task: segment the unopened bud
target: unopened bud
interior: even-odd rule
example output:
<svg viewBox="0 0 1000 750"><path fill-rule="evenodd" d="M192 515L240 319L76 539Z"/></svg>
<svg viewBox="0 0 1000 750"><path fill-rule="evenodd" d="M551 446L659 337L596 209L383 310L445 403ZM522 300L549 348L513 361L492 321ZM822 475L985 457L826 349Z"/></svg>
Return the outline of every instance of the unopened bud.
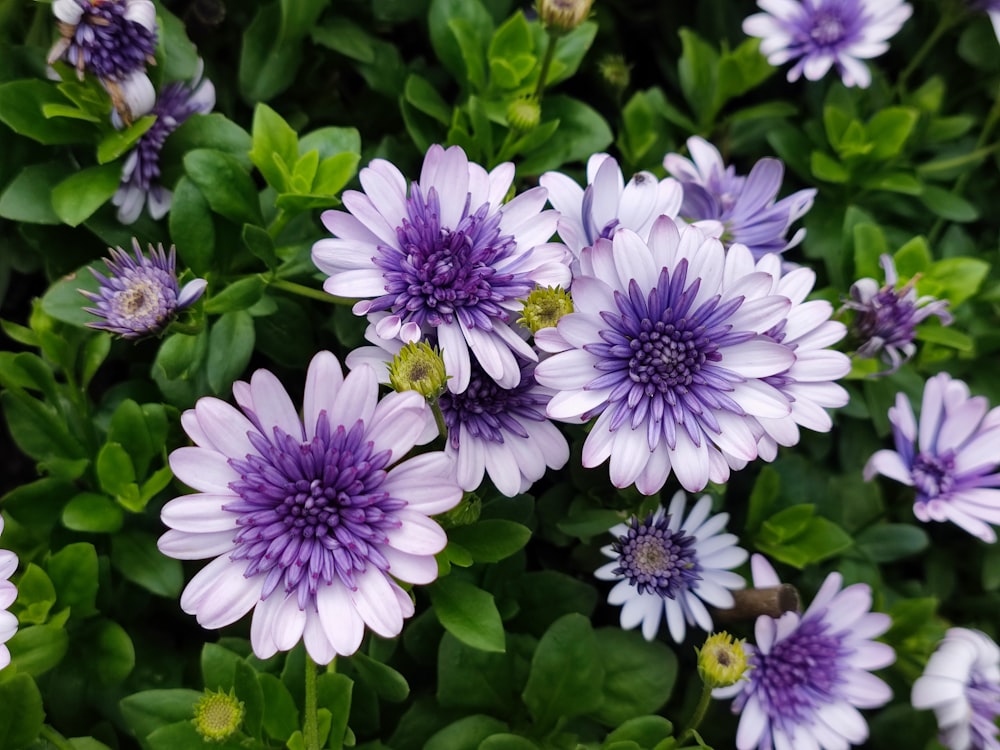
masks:
<svg viewBox="0 0 1000 750"><path fill-rule="evenodd" d="M598 67L601 75L606 82L614 89L620 93L627 89L630 83L631 73L631 66L627 64L623 56L619 54L607 54L599 60Z"/></svg>
<svg viewBox="0 0 1000 750"><path fill-rule="evenodd" d="M527 132L533 130L539 125L541 113L540 106L537 100L533 98L519 98L510 102L507 109L507 119L510 126L517 131Z"/></svg>
<svg viewBox="0 0 1000 750"><path fill-rule="evenodd" d="M443 360L439 352L425 342L412 342L405 345L393 359L389 366L389 382L396 391L414 390L429 399L436 398L444 389L447 377Z"/></svg>
<svg viewBox="0 0 1000 750"><path fill-rule="evenodd" d="M589 15L593 0L538 0L537 5L538 14L545 27L557 32L568 32L579 26Z"/></svg>
<svg viewBox="0 0 1000 750"><path fill-rule="evenodd" d="M701 649L696 649L699 675L706 686L712 689L731 686L736 683L743 675L747 668L747 663L743 640L737 640L724 631L709 636Z"/></svg>
<svg viewBox="0 0 1000 750"><path fill-rule="evenodd" d="M570 294L559 287L537 288L528 295L527 299L523 301L522 316L518 322L528 328L533 334L544 328L554 327L560 318L574 311Z"/></svg>
<svg viewBox="0 0 1000 750"><path fill-rule="evenodd" d="M196 730L201 737L208 741L215 742L222 742L228 739L238 732L243 721L245 712L244 703L238 700L233 692L225 693L221 691L215 692L207 691L194 706L194 716L192 720Z"/></svg>

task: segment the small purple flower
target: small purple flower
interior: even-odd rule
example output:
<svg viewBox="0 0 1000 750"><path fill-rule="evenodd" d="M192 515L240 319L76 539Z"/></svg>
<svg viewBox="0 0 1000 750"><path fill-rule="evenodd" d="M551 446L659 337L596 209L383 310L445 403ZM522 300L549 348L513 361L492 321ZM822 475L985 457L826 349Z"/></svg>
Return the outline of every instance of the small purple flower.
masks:
<svg viewBox="0 0 1000 750"><path fill-rule="evenodd" d="M546 410L551 418L583 422L597 416L583 447L582 465L593 468L610 458L610 478L617 488L633 484L646 495L660 490L673 470L684 489L697 493L710 481L726 482L732 465L742 465L758 456L756 417L783 418L792 412L788 399L765 379L787 371L796 360L793 350L765 335L785 319L793 304L787 297L772 293L773 276L756 268L748 248L736 244L726 251L718 240L706 237L700 230L663 216L654 223L647 243L630 230L620 229L611 240L601 239L581 256L582 273L573 281L574 312L559 318L555 337L535 337L557 352L536 366L535 380L557 391Z"/></svg>
<svg viewBox="0 0 1000 750"><path fill-rule="evenodd" d="M151 0L54 0L53 13L59 21L60 38L49 52L48 63L64 58L76 68L81 81L85 72L95 75L109 92L115 107L113 118L116 125L127 125L150 110L155 100L155 91L145 71L147 64L154 64L157 31L155 8Z"/></svg>
<svg viewBox="0 0 1000 750"><path fill-rule="evenodd" d="M864 468L865 479L869 481L878 473L916 489L914 513L920 521L950 521L987 543L994 543L998 537L989 524L1000 525L1000 451L1000 406L989 410L986 398L981 396L970 397L969 387L961 380L953 380L948 373L941 373L927 381L923 394L919 428L910 403L904 394L898 393L895 406L887 413L892 424L896 450L880 450L871 457Z"/></svg>
<svg viewBox="0 0 1000 750"><path fill-rule="evenodd" d="M912 7L902 0L758 0L758 6L765 12L752 15L743 21L743 30L747 35L761 38L760 51L774 67L796 59L786 77L792 83L804 75L807 80L817 81L834 66L846 86L868 87L871 82L871 71L861 60L880 56L889 49L887 40L896 34L912 13Z"/></svg>
<svg viewBox="0 0 1000 750"><path fill-rule="evenodd" d="M929 295L918 297L914 287L915 277L897 289L898 277L892 257L884 253L879 260L885 272L885 284L880 287L874 278L862 278L851 285L849 298L843 307L856 312L851 328L854 336L860 343L855 355L862 358L870 358L880 355L891 368L883 374L893 373L916 353L915 330L917 325L932 315L938 316L943 325L950 325L953 319L947 310L948 302Z"/></svg>
<svg viewBox="0 0 1000 750"><path fill-rule="evenodd" d="M532 484L543 476L547 468L561 469L569 459L569 447L566 439L544 413L553 392L535 382L533 362L522 364L520 382L511 389L501 388L474 362L469 384L460 394L447 391L439 397L438 402L448 431L446 453L455 457L459 484L467 491L473 491L479 486L485 473L501 493L509 497L528 490Z"/></svg>
<svg viewBox="0 0 1000 750"><path fill-rule="evenodd" d="M355 315L367 315L381 338L414 341L429 335L436 335L450 379L447 384L453 393L464 392L471 378L471 352L487 374L503 388L514 388L521 379L519 358L535 362L537 355L514 327L524 299L537 286L568 286L570 279L566 247L548 241L555 231L558 215L555 211L542 211L547 195L545 188L534 188L502 204L514 177L514 165L505 162L488 174L481 166L469 162L462 148L433 146L427 151L419 181L409 186L401 173L391 163L377 158L358 175L365 192L345 191L342 199L349 212L326 211L322 221L336 237L318 241L313 248L313 262L329 276L323 289L337 296L363 299L354 306Z"/></svg>
<svg viewBox="0 0 1000 750"><path fill-rule="evenodd" d="M172 82L163 88L152 112L157 121L141 136L126 158L123 168L121 183L111 202L118 207L117 218L123 224L132 224L139 216L145 204L152 219L161 219L171 207L172 193L160 183L160 153L167 137L193 114L210 112L215 104L215 89L210 81L202 78L202 67L199 63L199 69L191 83Z"/></svg>
<svg viewBox="0 0 1000 750"><path fill-rule="evenodd" d="M740 716L735 745L738 750L836 750L863 743L868 737L868 725L858 709L882 707L892 696L889 686L870 672L895 662L895 654L891 646L871 640L887 630L892 622L887 614L871 612L872 590L867 584L859 583L842 588L843 578L837 571L829 574L805 613L787 612L778 619L762 614L755 623L755 645L746 645L749 667L744 678L733 686L712 691L715 698L735 698L731 709ZM765 558L755 554L750 560L756 588L780 585L780 580Z"/></svg>
<svg viewBox="0 0 1000 750"><path fill-rule="evenodd" d="M136 339L161 333L180 311L194 303L204 293L207 283L204 279L194 279L180 289L176 273L176 252L172 245L167 256L161 244L155 248L149 244L149 257L144 256L137 239L133 238L134 259L121 248L110 248L111 259L103 259L110 273L107 277L90 268L91 272L101 283L97 293L79 291L97 305L84 310L103 319L99 322L88 323L90 327L106 330L127 339Z"/></svg>
<svg viewBox="0 0 1000 750"><path fill-rule="evenodd" d="M344 376L337 358L327 351L314 356L307 373L302 418L275 375L259 369L249 381L233 384L239 410L216 398L206 397L182 415L182 424L196 446L179 448L170 455L170 466L179 479L199 492L171 499L162 510L162 521L171 528L158 540L161 552L177 559L215 558L187 584L180 606L208 630L232 624L253 609L250 637L255 654L262 659L294 647L301 639L314 662L327 664L338 654L351 655L359 648L366 627L386 638L395 637L414 610L411 598L396 581L425 585L437 578L436 554L448 543L444 531L428 516L450 510L462 497L451 460L439 450L404 458L415 445L426 443L437 434L431 409L417 391L391 393L379 400L376 373L364 366Z"/></svg>
<svg viewBox="0 0 1000 750"><path fill-rule="evenodd" d="M16 633L18 626L18 618L7 610L17 597L17 588L9 580L17 568L18 562L17 556L11 551L0 549L0 671L11 663L11 655L6 644ZM4 529L4 520L0 516L0 536Z"/></svg>
<svg viewBox="0 0 1000 750"><path fill-rule="evenodd" d="M912 705L918 709L933 709L939 725L941 743L951 750L1000 750L997 720L1000 716L1000 649L994 641L980 631L963 628L950 628L930 658L922 675L914 683L911 696Z"/></svg>
<svg viewBox="0 0 1000 750"><path fill-rule="evenodd" d="M578 259L584 247L592 246L598 238L609 238L618 227L630 229L646 239L654 221L661 215L676 217L682 201L682 189L680 184L672 178L658 179L650 172L638 172L626 184L618 162L608 154L601 153L590 156L587 166L587 186L584 190L573 179L559 172L548 172L539 177L539 183L548 190L549 201L559 213L558 234Z"/></svg>
<svg viewBox="0 0 1000 750"><path fill-rule="evenodd" d="M785 168L780 160L772 158L760 159L746 177L737 175L733 166L725 166L718 149L697 135L688 139L687 144L691 160L675 153L667 154L663 161L665 169L680 181L683 187L683 202L679 213L685 220L700 222L708 229L711 221L717 224L715 234L727 245L738 243L748 246L756 259L767 253L780 253L799 244L805 236L805 229L799 229L789 241L786 237L791 225L810 210L817 191L813 189L801 190L777 201Z"/></svg>
<svg viewBox="0 0 1000 750"><path fill-rule="evenodd" d="M613 560L595 571L596 578L617 582L608 595L609 604L622 606L620 620L622 628L631 629L641 625L643 636L648 640L654 640L664 616L674 642L683 643L687 625L696 625L707 633L713 630L712 618L704 604L721 609L731 608L734 602L731 591L745 587L744 578L731 570L747 560L747 551L737 546L738 538L733 534L721 533L730 516L726 513L710 516L711 498L707 495L701 497L685 518L686 494L678 490L665 514L661 507L644 521L634 517L626 524L619 524L609 530L617 541L601 549L602 553Z"/></svg>

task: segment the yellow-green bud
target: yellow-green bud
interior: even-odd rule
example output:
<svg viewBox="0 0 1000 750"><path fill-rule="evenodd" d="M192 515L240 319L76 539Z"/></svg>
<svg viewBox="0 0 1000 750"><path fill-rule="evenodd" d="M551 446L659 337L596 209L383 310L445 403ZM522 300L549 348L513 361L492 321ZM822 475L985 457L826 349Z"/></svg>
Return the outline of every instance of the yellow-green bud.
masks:
<svg viewBox="0 0 1000 750"><path fill-rule="evenodd" d="M623 56L619 54L607 54L601 58L598 64L599 70L604 80L615 90L621 92L627 89L630 83L631 65L627 64Z"/></svg>
<svg viewBox="0 0 1000 750"><path fill-rule="evenodd" d="M454 528L469 525L476 522L480 516L482 508L482 500L473 493L465 493L463 499L452 509L442 514L435 516L435 520L445 529Z"/></svg>
<svg viewBox="0 0 1000 750"><path fill-rule="evenodd" d="M559 32L567 32L576 28L586 19L590 12L593 0L537 0L537 7L538 14L543 24L552 31Z"/></svg>
<svg viewBox="0 0 1000 750"><path fill-rule="evenodd" d="M549 287L534 289L523 302L522 316L518 322L528 328L533 334L543 328L554 327L560 318L574 311L573 304L569 293L559 287L553 288Z"/></svg>
<svg viewBox="0 0 1000 750"><path fill-rule="evenodd" d="M412 342L405 345L393 359L389 366L390 385L397 391L415 390L429 400L435 398L444 390L447 378L443 360L437 349L424 342Z"/></svg>
<svg viewBox="0 0 1000 750"><path fill-rule="evenodd" d="M228 739L238 732L244 718L245 711L243 702L237 700L234 692L226 693L221 691L215 692L207 691L194 706L194 716L192 720L196 730L205 740L215 742L222 742Z"/></svg>
<svg viewBox="0 0 1000 750"><path fill-rule="evenodd" d="M743 640L737 640L724 631L709 636L700 650L696 649L698 657L698 672L704 684L711 689L731 686L741 678L747 669L746 657Z"/></svg>
<svg viewBox="0 0 1000 750"><path fill-rule="evenodd" d="M514 130L525 132L531 131L539 125L541 112L539 102L533 98L518 98L510 102L507 109L507 121Z"/></svg>

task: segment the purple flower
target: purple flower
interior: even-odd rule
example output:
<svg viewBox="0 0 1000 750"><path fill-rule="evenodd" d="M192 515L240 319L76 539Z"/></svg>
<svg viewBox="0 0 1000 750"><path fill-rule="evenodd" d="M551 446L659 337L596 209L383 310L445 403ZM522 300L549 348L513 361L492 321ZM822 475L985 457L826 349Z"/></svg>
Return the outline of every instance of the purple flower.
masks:
<svg viewBox="0 0 1000 750"><path fill-rule="evenodd" d="M599 153L590 157L587 166L588 186L584 190L571 178L559 172L548 172L539 177L539 183L548 190L549 201L560 214L558 225L559 236L578 258L583 249L593 245L598 238L610 238L615 230L620 227L631 229L646 239L654 221L661 215L676 217L682 201L682 189L680 184L672 178L659 180L650 172L639 172L626 184L618 162L606 153Z"/></svg>
<svg viewBox="0 0 1000 750"><path fill-rule="evenodd" d="M379 402L376 373L364 366L344 376L336 358L327 351L315 355L307 372L302 419L279 381L268 371L258 370L248 383L236 382L233 389L239 410L216 398L203 398L182 416L182 424L196 446L176 449L169 458L176 477L200 493L174 498L163 507L162 519L170 529L158 540L161 552L177 559L216 558L191 579L181 598L181 607L207 629L226 627L252 610L251 643L261 659L292 648L302 639L312 660L326 665L338 654L349 655L358 649L366 626L383 637L395 637L414 610L412 600L395 580L424 585L438 577L434 555L448 542L443 530L428 516L451 509L461 498L452 461L439 450L403 460L410 449L437 435L431 408L417 392L390 393Z"/></svg>
<svg viewBox="0 0 1000 750"><path fill-rule="evenodd" d="M678 224L663 216L653 226L647 243L630 230L620 229L611 240L601 239L581 257L582 274L574 280L573 293L575 311L559 319L555 332L566 348L541 336L557 352L536 366L535 380L557 391L546 411L554 419L584 421L597 417L583 447L582 465L593 468L610 458L610 479L617 488L634 484L645 495L661 490L672 469L683 487L697 493L710 481L726 482L731 463L742 465L758 456L755 417L782 418L792 413L788 398L764 379L787 371L796 360L793 350L765 335L784 320L793 304L787 297L772 293L773 276L756 268L749 250L738 244L725 251L719 241L705 236L695 227Z"/></svg>
<svg viewBox="0 0 1000 750"><path fill-rule="evenodd" d="M819 80L834 66L846 86L868 87L871 82L870 70L861 60L880 56L888 50L887 40L896 34L912 13L912 6L901 0L775 0L758 0L758 6L765 12L752 15L743 21L743 30L747 35L761 38L760 51L774 67L796 59L786 78L793 83L803 75L810 81Z"/></svg>
<svg viewBox="0 0 1000 750"><path fill-rule="evenodd" d="M447 384L454 393L464 392L472 376L470 351L486 373L503 388L514 388L522 376L517 357L533 362L538 357L513 326L524 299L536 286L567 286L570 280L566 247L549 242L559 217L555 211L542 211L547 195L545 188L534 188L503 204L514 175L514 165L505 162L488 174L481 166L469 162L462 148L434 146L427 151L419 181L410 185L391 163L377 158L359 174L365 192L345 191L342 199L349 212L326 211L322 221L336 238L317 241L313 248L313 262L329 276L323 289L337 296L366 299L354 305L355 314L369 316L381 338L414 341L430 334L436 335L450 379Z"/></svg>
<svg viewBox="0 0 1000 750"><path fill-rule="evenodd" d="M891 368L883 374L893 373L914 355L916 348L914 342L916 326L931 315L938 316L943 326L952 323L952 317L947 311L948 302L929 295L918 297L914 287L915 277L897 289L898 277L892 257L884 253L879 260L885 272L885 284L879 288L878 282L871 278L858 279L850 288L850 299L845 301L844 308L857 312L852 324L852 333L860 343L856 353L860 358L872 358L879 354Z"/></svg>
<svg viewBox="0 0 1000 750"><path fill-rule="evenodd" d="M161 219L171 207L172 193L160 183L160 153L167 137L193 114L210 112L215 104L215 89L210 81L202 78L202 66L199 62L199 69L191 83L172 82L163 88L152 112L157 121L141 136L127 157L123 169L121 183L111 202L118 207L117 217L122 224L131 224L138 218L145 204L152 219Z"/></svg>
<svg viewBox="0 0 1000 750"><path fill-rule="evenodd" d="M871 640L889 629L891 621L887 614L871 612L872 590L867 584L859 583L842 588L842 575L830 572L805 613L787 612L778 619L762 614L755 623L756 645L746 645L749 667L745 678L731 687L712 691L716 698L736 697L731 709L740 716L735 745L738 750L836 750L865 742L868 735L867 723L858 709L883 706L891 697L891 690L882 680L869 673L895 662L895 654L891 646ZM755 554L751 559L755 587L777 586L781 581L764 557Z"/></svg>
<svg viewBox="0 0 1000 750"><path fill-rule="evenodd" d="M11 660L10 653L6 644L16 633L18 625L17 617L7 610L17 597L17 589L9 580L17 568L18 562L17 556L11 551L0 549L0 670L9 665ZM4 520L0 515L0 536L4 529Z"/></svg>
<svg viewBox="0 0 1000 750"><path fill-rule="evenodd" d="M755 163L748 176L738 176L733 165L726 167L718 150L702 138L696 136L688 139L687 144L691 160L673 152L664 157L664 167L683 185L683 201L679 215L690 221L718 223L716 233L726 245L737 243L746 245L757 259L767 253L780 253L801 243L806 231L800 228L789 241L786 236L792 224L810 209L817 191L813 189L803 189L776 202L784 172L782 161L767 157Z"/></svg>
<svg viewBox="0 0 1000 750"><path fill-rule="evenodd" d="M1000 649L994 641L980 631L963 628L950 628L930 658L922 675L914 683L911 696L913 707L920 709L933 709L938 721L941 743L951 750L1000 750L997 721L1000 716Z"/></svg>
<svg viewBox="0 0 1000 750"><path fill-rule="evenodd" d="M91 273L101 282L97 294L80 289L81 293L97 305L84 310L103 319L99 322L88 323L90 327L106 330L128 339L136 339L161 333L180 311L194 303L204 293L207 283L204 279L194 279L179 289L175 266L177 253L172 245L167 256L161 244L154 248L149 244L149 257L144 256L137 239L133 238L134 260L121 248L108 249L112 257L103 261L111 273L106 277L91 268Z"/></svg>
<svg viewBox="0 0 1000 750"><path fill-rule="evenodd" d="M832 420L826 409L844 406L849 400L848 392L834 381L843 377L850 371L850 360L845 354L826 348L842 340L847 330L842 323L830 320L834 312L832 304L824 300L805 300L814 287L816 275L810 268L798 267L781 276L778 257L770 254L757 263L757 271L768 271L775 280L771 293L787 297L793 304L786 318L765 334L770 338L788 347L795 355L795 362L784 372L763 379L779 391L790 401L791 413L785 418L758 417L757 421L763 433L758 444L760 457L769 461L776 457L778 446L794 446L800 439L799 426L818 432L828 432L832 427Z"/></svg>
<svg viewBox="0 0 1000 750"><path fill-rule="evenodd" d="M1000 0L977 0L972 3L972 7L986 12L990 20L999 43L1000 41Z"/></svg>
<svg viewBox="0 0 1000 750"><path fill-rule="evenodd" d="M896 403L888 412L893 429L896 450L880 450L870 457L863 474L868 482L878 473L916 489L914 513L920 521L950 521L986 542L993 543L998 538L989 524L1000 524L1000 460L1000 406L988 410L987 398L980 396L970 397L968 385L959 380L953 380L948 373L941 373L927 381L923 394L919 428L909 401L903 393L897 394Z"/></svg>
<svg viewBox="0 0 1000 750"><path fill-rule="evenodd" d="M543 476L547 468L561 469L569 459L569 448L565 436L546 418L545 409L554 392L534 381L534 363L523 363L519 383L510 389L501 388L474 362L469 384L461 393L445 392L437 400L448 431L446 452L456 458L458 481L464 490L471 491L479 487L485 472L499 491L509 497L528 490L532 484Z"/></svg>
<svg viewBox="0 0 1000 750"><path fill-rule="evenodd" d="M147 63L155 64L156 31L156 10L151 0L55 0L52 5L54 14L59 22L60 38L49 52L48 63L64 58L76 68L80 80L87 71L99 78L111 96L115 109L113 116L116 125L127 125L150 110L155 100L155 91L145 71Z"/></svg>
<svg viewBox="0 0 1000 750"><path fill-rule="evenodd" d="M608 595L608 604L621 605L621 627L631 629L641 625L643 636L648 640L654 640L664 615L671 636L677 644L684 641L687 625L696 625L707 633L712 631L713 623L705 604L722 609L731 608L734 602L731 591L745 586L743 577L730 570L747 560L747 551L737 546L738 539L735 535L721 532L729 518L727 512L710 517L711 497L703 495L684 519L686 496L682 490L674 494L666 514L661 507L644 521L634 517L627 523L610 528L617 541L601 549L602 553L614 560L595 571L596 578L617 582Z"/></svg>

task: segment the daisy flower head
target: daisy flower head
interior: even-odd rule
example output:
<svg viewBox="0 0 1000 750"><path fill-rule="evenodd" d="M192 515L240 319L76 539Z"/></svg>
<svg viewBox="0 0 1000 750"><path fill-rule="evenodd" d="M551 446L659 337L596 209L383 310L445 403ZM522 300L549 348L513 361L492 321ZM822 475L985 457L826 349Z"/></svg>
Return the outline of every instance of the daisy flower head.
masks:
<svg viewBox="0 0 1000 750"><path fill-rule="evenodd" d="M798 191L777 201L784 173L783 162L774 158L765 158L755 163L748 176L737 175L733 165L726 166L718 149L701 137L693 136L686 142L691 159L675 153L666 154L663 162L665 170L680 181L683 188L683 199L679 216L689 221L698 222L707 229L716 226L713 232L726 244L739 243L748 247L757 259L767 253L780 253L799 244L805 236L805 230L800 228L789 240L787 234L792 224L809 211L817 191L811 188Z"/></svg>
<svg viewBox="0 0 1000 750"><path fill-rule="evenodd" d="M884 374L893 373L916 353L915 337L917 325L932 315L937 315L943 325L949 325L953 319L947 310L948 302L926 295L918 297L914 287L916 278L898 288L898 276L892 257L885 253L880 259L885 275L885 282L881 287L874 278L862 278L851 285L849 299L845 301L844 308L855 312L851 330L859 345L856 354L862 358L871 358L879 355L891 367Z"/></svg>
<svg viewBox="0 0 1000 750"><path fill-rule="evenodd" d="M149 244L149 256L142 253L138 240L133 238L133 257L121 248L108 249L112 258L103 260L110 274L106 277L92 268L91 273L101 282L97 293L79 290L96 305L83 309L103 320L89 323L90 327L105 330L127 339L137 339L160 334L180 313L202 296L207 285L205 279L194 279L180 288L176 272L176 251L172 245L167 254L160 243L156 248Z"/></svg>
<svg viewBox="0 0 1000 750"><path fill-rule="evenodd" d="M18 625L17 617L7 610L17 597L17 590L14 584L9 580L17 568L18 562L17 556L11 551L0 549L0 669L4 668L10 664L11 656L6 644L16 633ZM4 520L0 515L0 536L4 529Z"/></svg>
<svg viewBox="0 0 1000 750"><path fill-rule="evenodd" d="M950 628L930 658L922 675L914 683L911 695L912 705L918 709L932 709L936 716L940 732L939 739L950 750L1000 750L997 720L1000 716L1000 647L981 631L963 628Z"/></svg>
<svg viewBox="0 0 1000 750"><path fill-rule="evenodd" d="M869 481L879 474L915 488L914 515L922 522L949 521L988 543L996 542L997 536L990 524L1000 524L1000 454L1000 406L990 409L985 396L972 396L966 383L954 379L947 373L940 373L927 381L924 389L919 424L907 396L900 393L888 413L893 429L895 450L884 449L876 452L868 461L864 470L865 479Z"/></svg>
<svg viewBox="0 0 1000 750"><path fill-rule="evenodd" d="M557 351L536 366L536 381L556 391L546 410L550 418L583 422L597 417L583 445L582 464L590 469L610 459L610 479L617 488L635 485L644 495L660 491L672 471L686 490L698 493L709 481L726 482L732 464L741 467L758 456L756 417L783 418L792 413L788 398L764 379L787 371L796 360L793 350L765 335L787 317L792 304L788 297L772 293L773 275L756 269L750 251L738 244L726 251L717 239L707 237L698 229L662 216L654 225L647 243L631 230L620 229L611 240L601 239L581 257L582 274L573 281L574 312L559 319L549 347Z"/></svg>
<svg viewBox="0 0 1000 750"><path fill-rule="evenodd" d="M607 153L597 153L589 158L587 166L587 186L583 189L571 178L560 172L548 172L539 177L539 183L548 190L549 201L559 213L558 231L560 237L577 258L585 247L592 246L598 238L610 238L615 230L620 227L633 230L643 238L647 237L654 221L661 215L676 217L681 206L683 193L680 183L672 178L658 179L650 172L639 172L626 183L618 162Z"/></svg>
<svg viewBox="0 0 1000 750"><path fill-rule="evenodd" d="M712 618L705 605L724 609L732 607L734 602L731 591L745 587L744 578L731 570L747 560L747 552L739 547L736 535L722 532L729 517L727 513L711 515L711 498L707 495L701 497L685 518L686 494L679 490L673 497L667 512L662 507L642 521L634 516L628 523L614 526L609 531L617 540L600 551L613 560L594 572L598 579L617 582L608 595L609 604L622 606L620 621L623 629L633 629L639 625L646 640L654 640L664 617L671 637L677 643L684 642L687 626L695 626L709 633L713 628Z"/></svg>
<svg viewBox="0 0 1000 750"><path fill-rule="evenodd" d="M157 36L156 13L152 0L54 0L52 7L58 22L60 37L49 52L48 63L63 59L76 68L78 76L82 81L85 71L95 75L109 92L115 107L113 118L118 126L127 125L151 109L155 100L155 91L145 71L147 63L156 64L154 56Z"/></svg>
<svg viewBox="0 0 1000 750"><path fill-rule="evenodd" d="M820 80L831 68L835 68L845 86L867 88L871 82L871 73L867 65L860 61L880 56L889 49L888 40L897 33L912 13L912 6L902 0L758 0L758 6L764 11L750 16L743 21L743 33L762 39L760 50L773 67L795 60L787 75L788 81L793 82L803 76L810 81Z"/></svg>
<svg viewBox="0 0 1000 750"><path fill-rule="evenodd" d="M448 542L444 532L429 516L449 510L462 499L451 459L438 450L404 458L413 446L430 441L437 433L430 407L418 392L390 393L379 401L377 374L369 367L360 367L345 376L333 354L323 351L314 357L307 371L302 418L274 374L259 369L249 381L233 384L238 409L216 398L205 397L182 415L182 425L196 445L177 449L170 455L170 466L178 478L198 492L169 500L160 516L169 529L157 542L162 553L178 559L213 559L186 585L180 606L208 630L228 626L252 610L251 644L260 659L293 648L301 639L314 662L328 664L337 654L350 655L358 649L366 628L384 637L396 637L415 607L397 581L425 585L438 576L434 555Z"/></svg>
<svg viewBox="0 0 1000 750"><path fill-rule="evenodd" d="M762 614L755 623L755 644L746 646L749 668L744 679L732 686L712 691L715 698L733 698L732 711L740 714L736 738L736 750L836 750L863 743L868 738L868 724L858 709L880 707L890 700L892 693L884 681L870 673L896 661L891 646L871 640L887 631L892 622L887 614L872 612L872 590L867 584L860 583L842 587L842 576L835 571L828 576L804 613L786 612L778 619ZM757 588L779 585L780 581L768 561L758 554L751 558L754 583Z"/></svg>
<svg viewBox="0 0 1000 750"><path fill-rule="evenodd" d="M120 185L111 202L118 207L117 218L122 224L131 224L137 220L145 205L151 218L160 219L169 211L172 200L172 192L160 183L160 155L167 137L192 115L209 113L215 107L215 90L211 81L203 78L203 64L199 63L198 71L190 83L172 82L163 88L151 113L157 118L152 126L141 136L128 154L124 163Z"/></svg>
<svg viewBox="0 0 1000 750"><path fill-rule="evenodd" d="M524 299L537 286L567 286L571 278L564 245L547 242L555 232L558 213L543 209L548 192L539 186L503 203L514 177L514 165L505 162L489 172L469 161L462 148L434 146L427 151L419 180L407 186L406 178L388 161L376 159L358 175L365 192L345 191L342 199L348 211L326 211L321 218L334 237L317 241L311 255L318 268L329 276L323 287L329 294L362 299L353 306L355 314L369 316L381 338L414 341L431 334L436 337L449 375L448 388L460 394L470 383L472 358L503 388L513 388L521 379L519 360L537 361L536 353L514 327Z"/></svg>

